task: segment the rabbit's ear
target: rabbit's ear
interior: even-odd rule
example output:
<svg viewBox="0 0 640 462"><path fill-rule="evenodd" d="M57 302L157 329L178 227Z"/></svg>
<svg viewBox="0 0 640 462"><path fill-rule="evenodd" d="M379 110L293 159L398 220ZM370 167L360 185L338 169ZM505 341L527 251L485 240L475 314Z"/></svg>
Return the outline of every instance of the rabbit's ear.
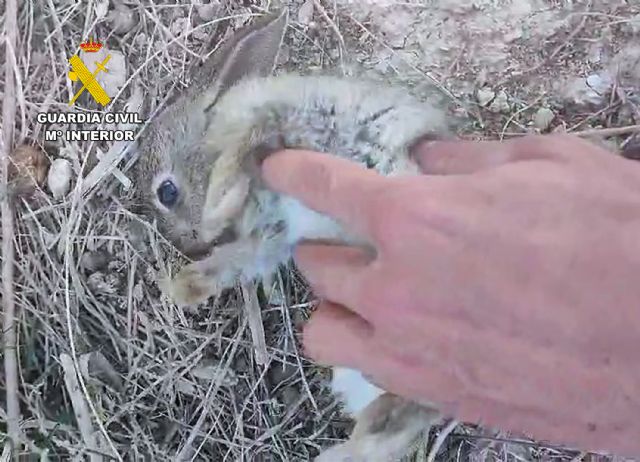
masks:
<svg viewBox="0 0 640 462"><path fill-rule="evenodd" d="M217 76L207 89L205 98L208 106L212 105L220 94L245 77L268 76L273 73L288 21L288 10L284 8L280 12L268 15L257 20L251 25L235 33L228 42L216 54L215 59L211 60L211 64L216 69L208 69L209 79L214 70Z"/></svg>

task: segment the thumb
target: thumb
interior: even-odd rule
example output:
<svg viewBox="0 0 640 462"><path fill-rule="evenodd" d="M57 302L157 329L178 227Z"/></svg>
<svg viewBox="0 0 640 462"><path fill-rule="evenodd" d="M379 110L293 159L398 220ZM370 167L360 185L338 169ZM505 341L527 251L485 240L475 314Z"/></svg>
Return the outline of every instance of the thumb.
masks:
<svg viewBox="0 0 640 462"><path fill-rule="evenodd" d="M559 152L558 145L566 135L532 135L503 142L499 141L432 141L419 143L412 147L411 152L412 157L416 160L425 174L440 175L468 174L497 167L510 162L557 158Z"/></svg>

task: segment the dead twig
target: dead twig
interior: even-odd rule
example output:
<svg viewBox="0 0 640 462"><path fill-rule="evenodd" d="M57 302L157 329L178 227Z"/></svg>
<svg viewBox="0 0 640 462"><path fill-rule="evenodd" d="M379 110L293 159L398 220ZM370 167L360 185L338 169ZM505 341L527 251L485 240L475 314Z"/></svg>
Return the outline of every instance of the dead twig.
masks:
<svg viewBox="0 0 640 462"><path fill-rule="evenodd" d="M545 65L554 59L568 44L573 43L574 40L583 29L586 25L589 16L584 16L576 28L567 36L566 40L553 50L551 54L547 57L542 60L539 64L527 70L526 73L530 74L538 70Z"/></svg>
<svg viewBox="0 0 640 462"><path fill-rule="evenodd" d="M427 457L427 462L435 462L437 454L449 436L455 429L460 423L460 422L454 419L450 421L447 425L438 435Z"/></svg>
<svg viewBox="0 0 640 462"><path fill-rule="evenodd" d="M582 137L611 137L632 134L640 131L640 124L620 127L597 129L592 129L574 132L571 133L571 134Z"/></svg>
<svg viewBox="0 0 640 462"><path fill-rule="evenodd" d="M15 301L13 292L15 255L14 240L14 218L9 196L5 194L0 205L2 220L2 267L3 307L4 313L3 326L4 340L3 344L6 385L7 417L8 434L14 448L18 446L20 439L20 406L18 396L18 366L16 354L17 342L16 338ZM2 160L1 167L0 190L6 191L8 183L9 155L12 145L16 102L15 89L15 78L16 62L15 55L17 31L17 0L7 0L5 18L5 96L2 109L2 119L3 123L1 152Z"/></svg>
<svg viewBox="0 0 640 462"><path fill-rule="evenodd" d="M243 283L241 287L244 300L244 305L254 346L256 363L263 366L269 362L269 355L267 351L264 328L261 312L261 308L257 296L255 283Z"/></svg>
<svg viewBox="0 0 640 462"><path fill-rule="evenodd" d="M92 424L90 411L84 398L76 373L73 360L68 354L61 354L60 358L60 362L63 368L65 384L69 395L79 429L83 440L89 451L89 455L91 462L100 462L104 459L96 453L99 449L96 433Z"/></svg>
<svg viewBox="0 0 640 462"><path fill-rule="evenodd" d="M336 23L328 14L326 10L320 2L319 0L312 0L315 7L319 11L321 15L329 25L334 32L339 42L340 47L339 45L338 49L340 57L341 63L342 65L343 58L343 54L346 49L344 38L338 27Z"/></svg>
<svg viewBox="0 0 640 462"><path fill-rule="evenodd" d="M589 137L597 137L606 138L632 134L640 132L640 124L632 125L620 127L590 129L581 131L567 132L568 133L580 137L588 138ZM530 133L503 133L504 137L519 137L532 135Z"/></svg>

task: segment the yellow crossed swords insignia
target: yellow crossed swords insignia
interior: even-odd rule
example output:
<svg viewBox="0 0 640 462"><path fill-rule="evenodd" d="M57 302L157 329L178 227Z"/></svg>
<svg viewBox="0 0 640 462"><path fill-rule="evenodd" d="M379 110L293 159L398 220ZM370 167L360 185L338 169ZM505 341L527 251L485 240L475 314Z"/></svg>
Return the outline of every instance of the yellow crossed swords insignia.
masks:
<svg viewBox="0 0 640 462"><path fill-rule="evenodd" d="M111 99L100 85L95 78L100 71L106 71L105 65L109 60L111 56L109 55L101 62L96 63L96 69L92 74L81 60L78 55L73 55L69 60L70 63L73 70L69 74L70 79L76 81L78 78L84 86L77 92L69 103L70 107L86 88L96 101L104 107L109 103Z"/></svg>

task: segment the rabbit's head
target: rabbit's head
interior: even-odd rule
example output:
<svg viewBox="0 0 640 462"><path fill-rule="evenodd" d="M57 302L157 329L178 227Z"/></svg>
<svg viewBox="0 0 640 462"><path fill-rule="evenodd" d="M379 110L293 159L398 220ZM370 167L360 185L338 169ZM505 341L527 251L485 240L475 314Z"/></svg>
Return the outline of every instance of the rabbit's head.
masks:
<svg viewBox="0 0 640 462"><path fill-rule="evenodd" d="M245 77L268 76L273 72L288 20L288 10L284 9L279 13L266 16L237 32L197 70L193 85L166 108L149 126L141 139L138 147L139 157L134 167L136 202L146 215L156 219L159 231L170 240L180 250L190 257L200 256L208 251L214 243L204 241L200 235L200 226L211 167L218 155L215 149L203 144L202 140L220 95Z"/></svg>

